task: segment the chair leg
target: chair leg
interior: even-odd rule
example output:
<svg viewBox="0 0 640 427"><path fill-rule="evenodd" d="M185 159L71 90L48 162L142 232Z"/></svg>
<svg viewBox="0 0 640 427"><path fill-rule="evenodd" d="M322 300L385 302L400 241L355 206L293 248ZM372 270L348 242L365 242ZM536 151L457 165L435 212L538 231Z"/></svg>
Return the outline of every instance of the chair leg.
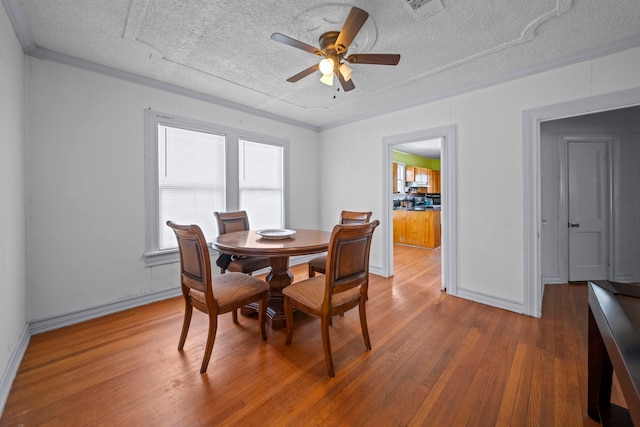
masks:
<svg viewBox="0 0 640 427"><path fill-rule="evenodd" d="M311 265L309 265L308 268L308 275L311 279L311 277L315 277L315 271Z"/></svg>
<svg viewBox="0 0 640 427"><path fill-rule="evenodd" d="M366 316L365 300L361 300L359 306L360 321L365 345L368 350L371 350L371 345L368 330Z"/></svg>
<svg viewBox="0 0 640 427"><path fill-rule="evenodd" d="M232 313L233 322L234 324L238 324L238 317L237 310L233 310Z"/></svg>
<svg viewBox="0 0 640 427"><path fill-rule="evenodd" d="M287 330L285 341L285 345L290 345L292 339L293 331L293 308L288 297L284 295L283 302L285 315L285 319Z"/></svg>
<svg viewBox="0 0 640 427"><path fill-rule="evenodd" d="M183 325L180 338L178 348L178 350L182 350L184 346L188 332L192 315L193 309L189 301L185 297L185 311L184 316Z"/></svg>
<svg viewBox="0 0 640 427"><path fill-rule="evenodd" d="M267 291L263 293L263 297L259 302L259 308L258 319L263 340L267 341L267 337L265 328L266 314L269 298L269 292Z"/></svg>
<svg viewBox="0 0 640 427"><path fill-rule="evenodd" d="M217 315L213 315L209 314L209 328L206 346L200 371L201 374L205 373L207 369L212 352L213 347L217 331Z"/></svg>
<svg viewBox="0 0 640 427"><path fill-rule="evenodd" d="M321 316L321 324L323 345L326 365L329 377L334 377L335 375L332 357L331 350L329 332L329 326L331 317L327 314Z"/></svg>

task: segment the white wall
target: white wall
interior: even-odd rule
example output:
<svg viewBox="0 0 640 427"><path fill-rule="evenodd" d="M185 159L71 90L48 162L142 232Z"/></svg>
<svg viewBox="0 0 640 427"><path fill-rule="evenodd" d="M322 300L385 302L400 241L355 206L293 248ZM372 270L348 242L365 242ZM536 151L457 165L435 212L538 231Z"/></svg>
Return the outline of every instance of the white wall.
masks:
<svg viewBox="0 0 640 427"><path fill-rule="evenodd" d="M448 125L456 125L457 154L456 171L458 212L457 225L458 258L453 262L457 265L458 288L521 304L524 298L523 279L523 111L530 109L627 89L640 87L640 47L623 52L576 64L405 110L323 131L321 135L322 225L328 228L341 208L372 209L375 218L381 216L380 146L382 137ZM372 245L371 264L382 265L381 236L391 224L382 224ZM345 153L336 159L336 152Z"/></svg>
<svg viewBox="0 0 640 427"><path fill-rule="evenodd" d="M145 234L144 131L143 112L145 108L289 139L291 143L291 196L293 203L290 222L292 227L315 228L319 223L317 194L319 190L318 164L309 160L318 158L317 133L96 73L44 60L28 57L27 62L27 127L28 223L27 256L30 266L27 275L29 286L29 320L44 319L144 294L178 287L178 263L148 268L144 267Z"/></svg>
<svg viewBox="0 0 640 427"><path fill-rule="evenodd" d="M8 367L12 353L17 349L20 336L26 329L27 320L26 283L26 232L24 118L25 114L24 93L24 56L20 45L4 8L0 6L0 125L2 129L0 164L0 223L2 227L0 233L0 377L3 381L0 385L5 385L5 375L11 377L6 383L10 383L15 372L8 372ZM0 393L0 413L4 404L4 389Z"/></svg>

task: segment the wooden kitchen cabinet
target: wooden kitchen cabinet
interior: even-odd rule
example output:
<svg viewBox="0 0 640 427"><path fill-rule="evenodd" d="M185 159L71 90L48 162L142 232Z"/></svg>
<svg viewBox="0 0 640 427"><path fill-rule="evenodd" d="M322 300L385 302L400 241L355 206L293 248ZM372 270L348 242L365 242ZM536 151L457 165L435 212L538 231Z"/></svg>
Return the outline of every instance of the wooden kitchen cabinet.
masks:
<svg viewBox="0 0 640 427"><path fill-rule="evenodd" d="M412 182L416 181L415 175L416 169L416 167L411 166L407 166L405 170L405 181L408 182Z"/></svg>
<svg viewBox="0 0 640 427"><path fill-rule="evenodd" d="M397 181L396 179L397 175L398 165L395 161L392 164L392 193L399 193L400 191L397 187Z"/></svg>
<svg viewBox="0 0 640 427"><path fill-rule="evenodd" d="M435 248L441 246L441 235L440 210L432 210L419 211L403 210L393 210L393 232L394 243L431 248Z"/></svg>
<svg viewBox="0 0 640 427"><path fill-rule="evenodd" d="M418 183L417 186L412 187L412 193L420 194L433 193L441 193L440 171L433 170L416 166L407 166L406 168L405 179L407 183Z"/></svg>
<svg viewBox="0 0 640 427"><path fill-rule="evenodd" d="M440 171L430 170L430 181L429 193L441 193L441 186Z"/></svg>
<svg viewBox="0 0 640 427"><path fill-rule="evenodd" d="M416 167L415 174L415 181L424 184L428 187L430 183L429 179L430 171L429 169L424 168L420 167Z"/></svg>
<svg viewBox="0 0 640 427"><path fill-rule="evenodd" d="M393 210L393 237L394 243L406 244L405 220L407 211L399 210Z"/></svg>

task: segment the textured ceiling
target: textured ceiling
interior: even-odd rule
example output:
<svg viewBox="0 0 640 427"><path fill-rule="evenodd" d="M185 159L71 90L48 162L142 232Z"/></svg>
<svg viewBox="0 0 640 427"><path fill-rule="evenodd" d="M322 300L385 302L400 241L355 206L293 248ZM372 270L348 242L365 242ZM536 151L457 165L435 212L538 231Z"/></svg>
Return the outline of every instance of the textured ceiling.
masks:
<svg viewBox="0 0 640 427"><path fill-rule="evenodd" d="M423 18L412 13L406 0L362 0L340 4L314 0L173 1L169 0L3 0L25 50L53 52L163 82L236 104L279 116L320 129L421 103L551 66L585 58L595 54L640 44L640 0L605 2L598 0L522 0L442 1L443 9ZM279 32L317 47L319 34L331 30L339 31L352 6L361 7L370 15L347 53L398 53L402 57L398 66L354 64L352 78L356 88L348 93L320 83L318 71L294 84L285 80L319 61L313 54L270 40L271 33ZM429 7L438 4L438 0L422 0Z"/></svg>

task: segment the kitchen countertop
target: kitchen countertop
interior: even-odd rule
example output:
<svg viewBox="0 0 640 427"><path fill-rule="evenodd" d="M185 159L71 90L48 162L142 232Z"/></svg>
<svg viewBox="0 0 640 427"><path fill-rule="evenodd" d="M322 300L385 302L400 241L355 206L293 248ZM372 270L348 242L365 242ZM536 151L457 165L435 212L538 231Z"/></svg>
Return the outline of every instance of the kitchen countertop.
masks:
<svg viewBox="0 0 640 427"><path fill-rule="evenodd" d="M431 207L424 206L404 207L393 207L393 210L410 211L426 211L441 210L441 206L437 205L433 206L429 206Z"/></svg>

